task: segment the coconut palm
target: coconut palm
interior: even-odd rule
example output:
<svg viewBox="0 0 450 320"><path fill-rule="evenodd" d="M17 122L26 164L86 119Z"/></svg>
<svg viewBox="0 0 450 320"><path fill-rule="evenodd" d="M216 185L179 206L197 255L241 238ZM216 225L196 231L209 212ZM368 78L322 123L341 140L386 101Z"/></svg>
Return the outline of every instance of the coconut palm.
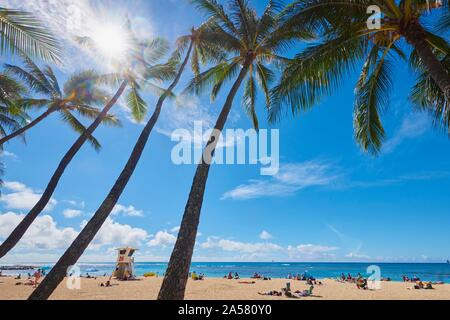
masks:
<svg viewBox="0 0 450 320"><path fill-rule="evenodd" d="M140 121L144 118L147 108L145 103L141 96L140 91L141 87L140 83L143 78L147 80L146 85L153 89L160 89L157 84L152 84L149 80L163 81L173 77L173 66L169 64L156 64L155 62L163 56L167 50L167 43L161 39L154 39L150 41L143 41L133 38L130 33L130 47L127 51L127 57L122 64L122 68L120 73L103 76L98 77L97 81L112 84L120 84L119 88L111 99L104 107L94 121L73 144L63 157L45 189L41 197L35 205L1 245L0 246L0 258L10 251L19 241L36 218L45 208L57 186L60 179L73 158L99 125L107 116L108 112L116 103L122 94L127 90L127 97L126 101L135 120ZM143 55L145 52L145 59Z"/></svg>
<svg viewBox="0 0 450 320"><path fill-rule="evenodd" d="M441 105L437 97L448 101L450 97L450 68L439 61L450 54L450 48L447 42L442 36L448 28L449 15L448 6L443 7L438 0L404 0L400 1L386 0L348 0L344 1L324 0L297 1L286 9L284 13L285 27L294 30L300 26L323 35L321 41L309 46L295 57L286 67L279 86L273 90L273 98L269 117L272 122L277 121L283 112L282 105L290 104L292 113L296 114L317 104L324 95L329 94L343 82L348 74L361 62L363 65L355 90L354 122L355 138L363 150L376 154L380 151L385 134L379 114L389 105L389 94L393 87L392 74L394 60L410 60L410 64L414 66L420 65L428 81L433 84L433 89L442 91L433 98L430 93L427 102L428 106L437 106ZM370 5L377 5L383 14L379 28L369 28L367 10ZM435 111L445 118L449 117L449 107ZM427 11L433 11L433 21L426 21Z"/></svg>
<svg viewBox="0 0 450 320"><path fill-rule="evenodd" d="M18 106L17 102L22 99L22 95L26 93L26 88L16 80L9 75L2 73L0 75L0 136L4 136L21 128L26 122L28 115L20 108Z"/></svg>
<svg viewBox="0 0 450 320"><path fill-rule="evenodd" d="M13 55L16 53L23 53L31 57L36 57L51 62L59 62L61 53L58 41L39 20L30 13L24 11L7 9L0 6L0 54L8 53Z"/></svg>
<svg viewBox="0 0 450 320"><path fill-rule="evenodd" d="M77 113L82 116L93 120L99 115L100 111L96 106L108 102L107 93L100 89L95 85L95 81L98 76L94 71L85 71L74 74L64 85L62 91L54 72L51 67L47 66L42 70L29 58L25 56L24 61L25 67L15 66L6 64L5 69L7 73L12 74L24 82L31 90L40 95L40 98L29 98L17 99L16 103L21 109L26 110L33 108L46 108L48 109L32 121L0 139L0 145L14 138L23 134L55 112L60 113L62 120L67 123L77 132L82 134L86 129L73 113ZM119 121L115 116L108 114L102 121L103 124L120 125ZM89 140L93 147L98 150L100 148L100 144L93 136L89 136Z"/></svg>
<svg viewBox="0 0 450 320"><path fill-rule="evenodd" d="M6 74L0 72L0 136L9 134L9 132L18 130L19 128L25 124L28 117L26 113L21 108L17 107L16 101L18 101L27 90L20 83ZM0 162L0 176L3 176L3 164ZM1 144L0 146L0 156L3 153ZM0 185L2 185L4 181L0 180Z"/></svg>
<svg viewBox="0 0 450 320"><path fill-rule="evenodd" d="M187 49L185 56L178 69L177 75L168 88L162 94L157 102L154 112L141 133L127 162L116 182L94 215L36 290L32 294L29 298L35 300L47 299L66 275L68 267L75 264L93 239L113 209L132 175L137 165L154 126L158 119L165 99L170 96L178 83L190 58L192 69L195 75L199 73L199 68L201 63L216 62L220 61L223 57L222 49L218 44L209 42L209 23L207 22L197 29L192 29L191 34L179 38L177 42L177 50L169 63L176 65L181 60L181 55Z"/></svg>
<svg viewBox="0 0 450 320"><path fill-rule="evenodd" d="M171 256L158 299L183 299L198 228L204 194L212 157L217 144L219 133L223 130L235 97L240 87L244 83L243 104L253 123L254 127L258 130L258 121L255 108L258 88L262 90L265 97L265 103L270 106L270 86L275 77L275 72L268 67L269 63L277 66L285 63L287 59L279 55L293 44L292 37L305 38L310 38L310 34L301 30L289 31L281 27L276 16L282 7L278 1L270 1L261 16L257 16L255 10L250 7L248 1L242 0L235 0L229 1L229 13L216 0L197 0L193 2L210 17L215 21L211 36L227 50L231 55L228 60L213 67L193 79L188 89L198 93L212 84L212 98L215 98L226 81L235 79L215 125L214 130L203 152L202 158L197 167L182 220L177 240Z"/></svg>
<svg viewBox="0 0 450 320"><path fill-rule="evenodd" d="M450 137L450 100L445 98L444 94L428 72L424 70L424 66L420 64L420 60L416 65L413 60L413 66L419 73L416 83L413 88L410 97L412 102L419 111L425 111L431 114L434 118L435 125L442 128L447 131L447 132ZM440 59L441 62L447 70L450 70L450 57L448 55Z"/></svg>

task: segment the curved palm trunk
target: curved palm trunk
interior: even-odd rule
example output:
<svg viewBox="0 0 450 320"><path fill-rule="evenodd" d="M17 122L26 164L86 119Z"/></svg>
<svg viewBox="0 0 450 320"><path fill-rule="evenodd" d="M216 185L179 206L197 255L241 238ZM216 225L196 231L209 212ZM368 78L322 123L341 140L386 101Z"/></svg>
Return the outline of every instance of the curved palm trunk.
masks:
<svg viewBox="0 0 450 320"><path fill-rule="evenodd" d="M22 134L29 129L33 127L46 118L54 112L60 109L58 108L60 107L52 107L47 109L44 113L26 125L12 133L0 139L0 147L5 143L10 140Z"/></svg>
<svg viewBox="0 0 450 320"><path fill-rule="evenodd" d="M185 290L194 247L195 243L205 189L210 167L210 161L205 161L205 159L210 159L214 152L218 141L217 137L212 135L203 152L203 157L197 167L184 213L181 224L176 243L172 252L166 273L158 296L158 300L180 300L184 299ZM222 132L231 109L234 98L244 79L248 71L249 64L245 63L229 93L214 128L218 132Z"/></svg>
<svg viewBox="0 0 450 320"><path fill-rule="evenodd" d="M76 141L66 153L60 162L56 170L50 180L44 192L39 200L20 223L0 246L0 259L6 254L18 243L32 223L47 205L61 177L73 158L87 140L107 115L112 106L115 104L124 91L129 82L124 80L118 90L112 99L107 103L102 111L95 120Z"/></svg>
<svg viewBox="0 0 450 320"><path fill-rule="evenodd" d="M428 72L433 79L445 95L446 99L450 101L450 75L438 59L431 49L428 43L427 43L423 34L423 28L419 25L413 25L410 29L406 34L407 41L415 48L418 54L426 67Z"/></svg>
<svg viewBox="0 0 450 320"><path fill-rule="evenodd" d="M35 291L30 295L29 300L44 300L48 298L67 274L67 269L71 266L75 264L93 239L113 209L126 186L138 163L153 128L159 117L164 101L178 83L189 59L193 44L191 41L189 49L175 79L169 87L159 99L156 105L154 112L141 133L125 166L109 193L94 215L80 233Z"/></svg>

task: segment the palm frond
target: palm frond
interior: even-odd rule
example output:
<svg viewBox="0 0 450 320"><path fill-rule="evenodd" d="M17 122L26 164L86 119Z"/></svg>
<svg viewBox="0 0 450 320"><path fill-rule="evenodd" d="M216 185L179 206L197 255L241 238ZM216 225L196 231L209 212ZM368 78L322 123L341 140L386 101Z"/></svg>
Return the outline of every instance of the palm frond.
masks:
<svg viewBox="0 0 450 320"><path fill-rule="evenodd" d="M444 128L450 136L450 101L446 98L442 91L427 71L421 71L413 88L410 95L410 98L416 108L421 111L425 111L433 115L435 125ZM448 72L450 73L450 56L446 56L441 62Z"/></svg>
<svg viewBox="0 0 450 320"><path fill-rule="evenodd" d="M367 39L363 36L351 32L318 44L311 45L289 62L283 73L280 83L276 87L272 89L271 98L272 102L269 113L269 121L276 122L282 114L284 105L290 105L293 116L301 111L306 110L319 103L324 95L330 95L333 91L344 79L349 74L355 69L356 65L364 56L367 46Z"/></svg>
<svg viewBox="0 0 450 320"><path fill-rule="evenodd" d="M253 126L255 130L259 130L259 125L255 107L257 95L257 88L253 74L250 70L249 75L245 83L244 90L243 99L243 103L244 107L252 122Z"/></svg>
<svg viewBox="0 0 450 320"><path fill-rule="evenodd" d="M356 87L356 95L354 113L354 121L355 139L364 151L368 151L373 154L377 154L380 150L385 136L385 132L380 119L380 114L387 106L389 102L389 94L392 87L391 70L390 62L385 58L390 48L385 48L381 57L378 57L378 49L376 46L368 56L360 78Z"/></svg>
<svg viewBox="0 0 450 320"><path fill-rule="evenodd" d="M80 115L86 118L93 120L95 120L101 112L102 111L98 108L87 105L77 105L72 109ZM115 115L111 114L107 114L102 121L102 124L111 126L116 127L121 127L121 122Z"/></svg>
<svg viewBox="0 0 450 320"><path fill-rule="evenodd" d="M60 63L61 51L60 46L57 40L46 27L42 24L40 20L30 13L22 11L7 9L0 7L0 51L2 54L6 52L13 54L20 52L30 56L39 58L49 62Z"/></svg>
<svg viewBox="0 0 450 320"><path fill-rule="evenodd" d="M72 128L74 130L80 134L83 134L86 130L85 126L74 116L68 111L64 111L60 113L63 121L69 124ZM92 146L97 152L101 149L101 145L99 142L94 136L90 135L88 139L88 140Z"/></svg>
<svg viewBox="0 0 450 320"><path fill-rule="evenodd" d="M127 94L127 105L130 110L133 117L137 122L142 122L144 119L147 113L147 105L140 95L139 91L139 87L137 83L133 83Z"/></svg>

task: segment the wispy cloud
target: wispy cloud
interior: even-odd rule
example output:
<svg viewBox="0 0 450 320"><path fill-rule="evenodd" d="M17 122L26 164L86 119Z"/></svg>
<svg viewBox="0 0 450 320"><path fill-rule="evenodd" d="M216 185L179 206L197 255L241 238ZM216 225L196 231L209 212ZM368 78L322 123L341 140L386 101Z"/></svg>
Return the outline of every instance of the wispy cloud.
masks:
<svg viewBox="0 0 450 320"><path fill-rule="evenodd" d="M4 188L10 191L1 193L0 201L5 207L9 209L30 210L38 201L42 195L41 193L29 187L22 183L14 181L4 181ZM48 211L52 210L57 203L56 199L51 198L44 210Z"/></svg>
<svg viewBox="0 0 450 320"><path fill-rule="evenodd" d="M266 259L275 258L282 261L293 260L300 260L307 259L312 260L325 258L334 256L334 252L340 249L338 247L314 244L304 244L284 246L273 242L246 242L226 239L212 236L213 237L208 237L206 241L200 244L200 248L206 250L214 250L216 253L221 251L224 252L239 254L239 258L245 260Z"/></svg>
<svg viewBox="0 0 450 320"><path fill-rule="evenodd" d="M232 190L225 192L221 199L227 199L242 200L270 196L287 196L295 194L299 190L309 187L322 186L327 186L333 184L341 175L337 173L335 168L329 163L318 161L309 161L300 163L292 163L281 165L280 169L278 174L266 180L251 180L247 183L238 186Z"/></svg>
<svg viewBox="0 0 450 320"><path fill-rule="evenodd" d="M265 240L269 240L273 238L273 237L270 233L265 230L263 230L260 234L260 236L259 234L260 239Z"/></svg>
<svg viewBox="0 0 450 320"><path fill-rule="evenodd" d="M65 209L62 213L64 217L69 218L73 218L81 216L84 213L80 210L72 209Z"/></svg>
<svg viewBox="0 0 450 320"><path fill-rule="evenodd" d="M142 217L144 216L144 212L142 210L136 209L133 205L125 206L121 204L116 204L118 205L115 205L112 211L112 215L120 215L136 217Z"/></svg>
<svg viewBox="0 0 450 320"><path fill-rule="evenodd" d="M413 181L429 181L433 180L446 179L450 177L450 171L425 171L423 172L415 172L415 173L399 175L391 178L369 180L365 181L361 180L353 180L342 182L335 187L339 189L360 188L369 188L384 187L391 186Z"/></svg>
<svg viewBox="0 0 450 320"><path fill-rule="evenodd" d="M413 139L422 136L431 127L430 123L431 123L428 115L424 113L410 113L403 117L402 123L400 127L389 140L386 141L383 147L382 151L385 153L391 153L400 145L406 140Z"/></svg>

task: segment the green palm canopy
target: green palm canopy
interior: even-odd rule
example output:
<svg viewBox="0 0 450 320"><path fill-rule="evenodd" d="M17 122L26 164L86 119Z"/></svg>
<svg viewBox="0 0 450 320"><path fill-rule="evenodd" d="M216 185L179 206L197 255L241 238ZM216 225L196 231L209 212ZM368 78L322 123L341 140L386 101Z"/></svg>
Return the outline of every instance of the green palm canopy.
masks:
<svg viewBox="0 0 450 320"><path fill-rule="evenodd" d="M345 79L361 65L360 75L355 87L354 124L355 139L363 150L376 154L380 151L385 134L380 115L389 106L389 94L395 86L392 79L393 67L397 61L405 62L420 74L412 93L412 101L420 108L434 113L436 120L450 130L448 101L450 90L450 82L448 56L450 52L448 43L445 39L445 31L448 31L449 15L448 6L441 5L439 1L429 0L404 0L400 1L386 0L306 0L293 2L282 14L286 29L296 30L300 26L321 35L320 41L310 45L290 62L285 69L280 83L273 91L269 119L273 122L277 121L283 113L283 105L291 105L291 112L295 115L318 104L325 95L329 95L342 84ZM382 11L380 28L369 28L368 21L370 16L367 12L370 5L377 5ZM424 19L430 11L440 19L433 19L434 25Z"/></svg>
<svg viewBox="0 0 450 320"><path fill-rule="evenodd" d="M58 40L52 34L42 22L32 14L24 11L7 9L0 6L0 54L8 53L13 55L17 53L22 53L32 57L39 58L49 62L60 62L61 52Z"/></svg>
<svg viewBox="0 0 450 320"><path fill-rule="evenodd" d="M58 112L62 120L69 125L72 129L81 134L86 130L85 126L78 120L77 115L92 120L96 118L100 112L99 105L105 104L108 100L108 95L104 90L100 89L97 83L100 77L95 71L85 71L74 74L66 81L63 88L60 87L54 72L51 67L47 66L41 70L30 58L24 56L24 67L6 64L5 67L6 72L14 76L28 87L30 91L39 96L36 98L23 98L15 101L17 105L21 110L39 109L46 108L45 117L54 112ZM103 120L103 124L119 126L120 122L114 115L108 114ZM89 141L95 149L99 149L102 145L91 135Z"/></svg>

